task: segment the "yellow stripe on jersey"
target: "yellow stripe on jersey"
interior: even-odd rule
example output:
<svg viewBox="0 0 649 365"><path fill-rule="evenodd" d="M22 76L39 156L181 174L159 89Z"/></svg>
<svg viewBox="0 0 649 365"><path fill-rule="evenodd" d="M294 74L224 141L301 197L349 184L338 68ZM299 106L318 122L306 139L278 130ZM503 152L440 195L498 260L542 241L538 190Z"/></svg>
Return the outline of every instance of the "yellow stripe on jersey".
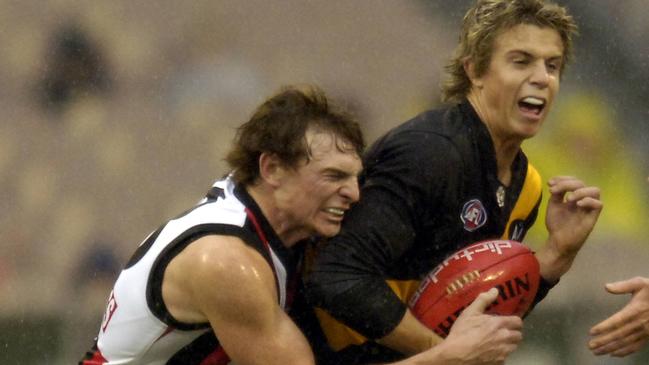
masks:
<svg viewBox="0 0 649 365"><path fill-rule="evenodd" d="M523 187L506 226L502 239L508 239L510 235L509 229L512 222L527 219L539 200L541 192L541 178L539 173L532 165L528 163L527 172ZM323 310L319 308L315 308L315 312L324 333L331 348L335 351L339 351L351 345L360 345L367 341L367 338L333 318L333 317ZM406 304L419 286L420 280L386 280L386 282L399 298Z"/></svg>
<svg viewBox="0 0 649 365"><path fill-rule="evenodd" d="M333 318L333 317L323 310L319 308L315 308L315 313L326 336L330 347L335 351L339 351L350 345L359 345L367 341L367 338ZM406 302L412 296L419 286L420 280L387 280L386 282L399 298L402 302Z"/></svg>
<svg viewBox="0 0 649 365"><path fill-rule="evenodd" d="M367 341L367 338L333 318L330 314L321 309L316 307L315 312L321 327L327 339L329 346L335 351L339 351L351 345L359 345Z"/></svg>
<svg viewBox="0 0 649 365"><path fill-rule="evenodd" d="M517 220L523 220L527 219L539 200L541 195L541 177L537 170L532 165L528 163L526 177L521 192L509 218L506 228L501 239L509 239L511 235L510 229L511 223Z"/></svg>

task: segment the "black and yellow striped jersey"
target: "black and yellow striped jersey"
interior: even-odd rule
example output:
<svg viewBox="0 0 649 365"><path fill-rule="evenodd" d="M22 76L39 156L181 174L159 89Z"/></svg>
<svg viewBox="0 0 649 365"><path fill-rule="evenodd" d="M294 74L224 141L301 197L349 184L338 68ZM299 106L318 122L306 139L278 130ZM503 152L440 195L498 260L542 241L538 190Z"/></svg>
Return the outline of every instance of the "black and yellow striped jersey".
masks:
<svg viewBox="0 0 649 365"><path fill-rule="evenodd" d="M471 243L486 239L503 238L521 241L535 220L541 197L541 178L520 150L512 166L512 178L508 187L498 181L494 147L488 131L470 104L466 102L451 107L426 112L392 130L374 144L364 158L364 169L361 179L361 199L347 214L340 234L319 248L305 281L307 301L317 307L315 311L319 329L304 323L303 328L312 341L321 363L355 363L390 360L400 357L369 340L380 338L391 332L404 316L407 301L427 273L454 251ZM318 334L324 333L328 350L318 351L321 344ZM344 360L335 357L333 353L346 354Z"/></svg>

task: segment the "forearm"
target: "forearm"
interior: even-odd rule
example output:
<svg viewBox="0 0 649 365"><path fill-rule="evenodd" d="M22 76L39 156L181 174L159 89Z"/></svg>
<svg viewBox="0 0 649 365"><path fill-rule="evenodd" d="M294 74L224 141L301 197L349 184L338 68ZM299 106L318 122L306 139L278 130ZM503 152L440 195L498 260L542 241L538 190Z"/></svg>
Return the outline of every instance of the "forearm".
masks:
<svg viewBox="0 0 649 365"><path fill-rule="evenodd" d="M441 343L442 339L416 319L408 309L401 321L394 330L376 342L380 344L391 348L405 354L414 354L422 352Z"/></svg>
<svg viewBox="0 0 649 365"><path fill-rule="evenodd" d="M577 255L578 251L560 251L552 241L548 240L544 247L543 247L535 253L540 265L540 276L550 284L554 284L558 282L561 277L570 269Z"/></svg>
<svg viewBox="0 0 649 365"><path fill-rule="evenodd" d="M448 350L443 342L435 347L426 351L413 356L398 362L387 364L388 365L460 365L463 363L454 360L447 354Z"/></svg>
<svg viewBox="0 0 649 365"><path fill-rule="evenodd" d="M536 252L535 254L540 266L540 281L538 290L533 302L528 311L528 313L541 301L545 298L551 289L558 283L560 279L570 268L576 256L576 252L573 254L562 254L553 246L551 242L547 242L545 246Z"/></svg>

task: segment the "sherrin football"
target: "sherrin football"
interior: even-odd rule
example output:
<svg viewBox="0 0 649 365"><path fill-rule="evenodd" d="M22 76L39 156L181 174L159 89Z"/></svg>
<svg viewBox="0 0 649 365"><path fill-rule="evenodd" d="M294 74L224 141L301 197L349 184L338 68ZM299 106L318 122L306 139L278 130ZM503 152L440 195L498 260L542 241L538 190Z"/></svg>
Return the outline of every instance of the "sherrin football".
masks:
<svg viewBox="0 0 649 365"><path fill-rule="evenodd" d="M410 309L419 320L442 337L446 337L451 327L464 308L468 306L479 294L494 287L498 288L499 294L495 302L487 308L486 313L523 316L530 307L537 292L540 278L538 261L532 251L526 246L518 242L509 240L487 240L470 245L451 255L435 268L422 280L418 289L409 301Z"/></svg>

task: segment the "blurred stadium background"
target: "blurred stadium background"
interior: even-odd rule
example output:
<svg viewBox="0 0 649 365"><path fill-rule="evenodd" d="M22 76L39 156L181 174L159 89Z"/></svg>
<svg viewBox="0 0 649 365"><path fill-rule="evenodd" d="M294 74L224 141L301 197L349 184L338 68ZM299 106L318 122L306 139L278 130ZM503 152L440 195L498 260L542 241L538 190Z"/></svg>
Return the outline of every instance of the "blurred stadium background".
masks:
<svg viewBox="0 0 649 365"><path fill-rule="evenodd" d="M197 201L215 179L226 172L222 158L237 125L245 121L254 107L285 84L316 83L358 115L370 142L389 128L438 103L442 69L456 42L460 19L471 0L246 1L143 1L1 0L0 5L0 171L0 364L74 364L93 342L112 281L137 244L159 224ZM649 185L644 181L649 172L649 105L647 101L649 73L649 0L574 0L559 2L569 7L582 28L577 43L577 63L568 69L556 107L540 136L523 146L545 177L572 173L602 188L605 207L601 220L570 273L526 321L525 343L507 364L649 364L648 350L623 360L593 357L586 349L588 328L626 303L628 297L614 297L603 292L605 282L649 273ZM527 239L533 247L544 240L542 218Z"/></svg>

